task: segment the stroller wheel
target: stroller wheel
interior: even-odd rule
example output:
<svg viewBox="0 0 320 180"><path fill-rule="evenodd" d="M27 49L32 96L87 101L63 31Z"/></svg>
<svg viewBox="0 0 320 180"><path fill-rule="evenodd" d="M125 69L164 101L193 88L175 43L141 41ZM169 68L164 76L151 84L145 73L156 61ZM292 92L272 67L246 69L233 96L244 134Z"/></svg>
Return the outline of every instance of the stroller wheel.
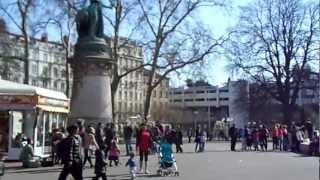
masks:
<svg viewBox="0 0 320 180"><path fill-rule="evenodd" d="M162 174L162 170L159 169L157 172L158 177L159 176L162 176L163 172Z"/></svg>
<svg viewBox="0 0 320 180"><path fill-rule="evenodd" d="M174 173L175 176L179 176L179 172L178 171Z"/></svg>

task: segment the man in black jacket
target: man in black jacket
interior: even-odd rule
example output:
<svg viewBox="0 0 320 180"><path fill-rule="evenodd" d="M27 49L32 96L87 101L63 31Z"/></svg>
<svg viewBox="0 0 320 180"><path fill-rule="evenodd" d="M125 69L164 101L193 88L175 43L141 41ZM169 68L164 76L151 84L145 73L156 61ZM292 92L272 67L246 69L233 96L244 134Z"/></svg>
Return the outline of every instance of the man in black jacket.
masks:
<svg viewBox="0 0 320 180"><path fill-rule="evenodd" d="M66 139L61 142L63 142L63 146L65 150L62 157L61 157L63 165L63 167L62 171L59 176L58 180L66 180L67 176L71 174L75 180L81 180L83 179L82 172L82 167L81 146L81 140L80 136L77 135L79 129L76 125L72 125L67 128L69 135Z"/></svg>
<svg viewBox="0 0 320 180"><path fill-rule="evenodd" d="M229 135L231 138L231 151L235 151L235 148L238 135L237 128L236 129L235 124L232 124L232 126L229 130Z"/></svg>
<svg viewBox="0 0 320 180"><path fill-rule="evenodd" d="M124 138L126 149L126 155L128 156L129 154L132 150L131 142L133 131L132 127L130 126L132 125L127 124L124 128L123 133L124 131Z"/></svg>

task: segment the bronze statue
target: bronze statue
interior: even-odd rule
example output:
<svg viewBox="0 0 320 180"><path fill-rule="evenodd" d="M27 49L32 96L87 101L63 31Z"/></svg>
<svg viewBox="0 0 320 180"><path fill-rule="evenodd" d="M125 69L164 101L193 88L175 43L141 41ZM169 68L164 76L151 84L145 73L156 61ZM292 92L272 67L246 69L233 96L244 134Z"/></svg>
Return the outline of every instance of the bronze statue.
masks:
<svg viewBox="0 0 320 180"><path fill-rule="evenodd" d="M103 22L102 9L102 5L101 0L90 0L90 5L87 7L82 9L77 13L76 20L77 30L79 38L79 40L86 38L92 39L99 38L104 38Z"/></svg>

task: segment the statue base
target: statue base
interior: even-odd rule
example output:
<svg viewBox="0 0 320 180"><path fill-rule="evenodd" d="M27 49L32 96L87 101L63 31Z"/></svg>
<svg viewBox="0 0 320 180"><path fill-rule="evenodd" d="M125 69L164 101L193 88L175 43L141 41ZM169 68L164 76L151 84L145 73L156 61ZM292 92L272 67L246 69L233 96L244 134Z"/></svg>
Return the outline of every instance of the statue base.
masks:
<svg viewBox="0 0 320 180"><path fill-rule="evenodd" d="M111 58L111 48L106 46L105 42L93 41L82 42L77 43L74 57L69 61L73 70L73 84L71 102L71 106L69 118L69 123L75 123L78 118L85 119L85 124L109 123L113 122L112 116L111 87L112 65L114 62Z"/></svg>

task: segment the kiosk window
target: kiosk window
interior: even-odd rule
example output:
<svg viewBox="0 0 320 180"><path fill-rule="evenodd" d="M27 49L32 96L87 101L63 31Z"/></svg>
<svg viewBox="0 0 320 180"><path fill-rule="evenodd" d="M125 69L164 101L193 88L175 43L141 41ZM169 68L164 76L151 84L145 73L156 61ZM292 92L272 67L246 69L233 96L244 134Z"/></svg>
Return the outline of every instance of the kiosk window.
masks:
<svg viewBox="0 0 320 180"><path fill-rule="evenodd" d="M12 114L12 141L11 146L14 148L21 148L22 146L22 139L28 138L32 139L33 137L33 131L34 119L34 115L30 112L13 111Z"/></svg>
<svg viewBox="0 0 320 180"><path fill-rule="evenodd" d="M43 145L43 132L44 128L43 126L44 122L43 119L45 119L45 115L46 116L44 113L42 117L44 118L40 118L39 119L37 123L37 144L36 142L37 147L42 147Z"/></svg>

